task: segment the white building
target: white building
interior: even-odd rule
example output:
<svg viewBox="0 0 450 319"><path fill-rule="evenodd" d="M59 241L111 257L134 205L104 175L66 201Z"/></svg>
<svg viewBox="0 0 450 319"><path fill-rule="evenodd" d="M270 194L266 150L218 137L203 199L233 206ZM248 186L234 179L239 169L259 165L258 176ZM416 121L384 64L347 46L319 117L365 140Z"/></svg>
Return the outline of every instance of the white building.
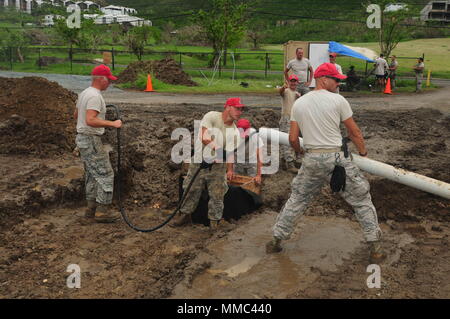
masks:
<svg viewBox="0 0 450 319"><path fill-rule="evenodd" d="M450 22L450 1L431 1L420 11L420 20L425 21L431 21Z"/></svg>
<svg viewBox="0 0 450 319"><path fill-rule="evenodd" d="M401 10L408 10L407 5L408 4L402 3L391 3L385 6L384 12L393 12Z"/></svg>

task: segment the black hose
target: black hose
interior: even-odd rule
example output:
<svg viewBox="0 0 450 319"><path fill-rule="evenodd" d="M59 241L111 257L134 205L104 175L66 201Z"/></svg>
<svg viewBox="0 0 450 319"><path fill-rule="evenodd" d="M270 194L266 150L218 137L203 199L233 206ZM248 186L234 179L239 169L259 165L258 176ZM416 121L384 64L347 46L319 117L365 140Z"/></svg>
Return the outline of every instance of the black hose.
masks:
<svg viewBox="0 0 450 319"><path fill-rule="evenodd" d="M194 174L178 204L176 208L166 220L162 223L155 227L149 228L141 228L136 226L132 224L127 215L123 206L121 195L122 195L121 185L121 135L120 133L121 129L117 127L116 131L117 141L117 172L118 184L117 189L119 208L122 217L125 222L128 226L134 230L141 232L152 232L157 230L161 228L171 221L182 206L192 185L195 180L201 169L200 167ZM105 106L114 108L116 115L116 119L121 119L120 112L116 105L109 105Z"/></svg>
<svg viewBox="0 0 450 319"><path fill-rule="evenodd" d="M141 232L152 232L157 230L161 228L171 221L176 214L181 208L189 192L201 169L203 169L202 165L199 167L192 177L183 194L176 208L166 220L162 223L152 228L141 228L136 226L132 224L127 215L123 207L121 196L121 135L120 133L121 129L117 127L116 131L117 141L117 173L118 183L117 189L119 208L122 217L125 222L128 226L134 230ZM110 104L105 107L110 107L114 109L116 114L116 119L121 120L119 108L116 105ZM250 137L258 132L257 130L245 138L245 143L247 143ZM234 154L237 150L242 144L233 151ZM224 159L226 153L224 150Z"/></svg>

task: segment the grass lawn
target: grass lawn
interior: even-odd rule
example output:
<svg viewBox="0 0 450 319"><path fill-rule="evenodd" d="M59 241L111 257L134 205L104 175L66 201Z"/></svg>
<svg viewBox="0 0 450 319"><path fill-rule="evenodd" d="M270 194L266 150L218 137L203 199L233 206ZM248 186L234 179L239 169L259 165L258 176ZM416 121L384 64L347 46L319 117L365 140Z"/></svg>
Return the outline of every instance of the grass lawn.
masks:
<svg viewBox="0 0 450 319"><path fill-rule="evenodd" d="M152 77L152 84L155 91L161 92L184 93L201 93L205 94L224 93L276 93L276 85L281 85L282 83L280 76L268 76L267 80L263 76L256 74L236 74L234 80L231 73L224 71L219 79L217 72L213 77L212 72L203 72L204 76L198 71L189 72L193 80L200 85L192 87L179 85L171 85L160 81L154 77ZM148 76L141 74L135 83L127 83L116 86L123 89L131 88L141 90L145 90ZM241 82L247 83L249 87L242 87Z"/></svg>

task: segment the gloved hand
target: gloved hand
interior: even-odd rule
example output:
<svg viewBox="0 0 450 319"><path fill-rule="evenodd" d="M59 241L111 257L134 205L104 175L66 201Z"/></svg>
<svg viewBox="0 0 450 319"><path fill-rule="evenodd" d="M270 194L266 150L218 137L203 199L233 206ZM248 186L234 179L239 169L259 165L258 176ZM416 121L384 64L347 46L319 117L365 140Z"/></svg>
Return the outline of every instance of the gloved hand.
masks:
<svg viewBox="0 0 450 319"><path fill-rule="evenodd" d="M203 160L200 165L200 168L203 169L207 169L212 167L213 163L211 162L212 163L207 163L207 162Z"/></svg>

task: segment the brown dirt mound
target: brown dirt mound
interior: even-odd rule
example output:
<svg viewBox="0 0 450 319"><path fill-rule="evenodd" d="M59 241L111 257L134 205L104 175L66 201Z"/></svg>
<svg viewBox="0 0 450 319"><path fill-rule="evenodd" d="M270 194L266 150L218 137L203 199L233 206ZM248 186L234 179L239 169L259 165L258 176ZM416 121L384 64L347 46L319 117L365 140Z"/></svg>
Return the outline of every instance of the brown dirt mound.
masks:
<svg viewBox="0 0 450 319"><path fill-rule="evenodd" d="M43 78L38 77L10 78L0 78L0 154L36 154L40 155L61 154L74 148L75 128L76 123L73 119L73 113L77 96L76 94L62 87L55 82L51 82Z"/></svg>
<svg viewBox="0 0 450 319"><path fill-rule="evenodd" d="M118 77L117 83L135 82L138 78L138 74L142 73L146 74L150 74L159 80L169 84L191 86L197 86L198 84L191 80L190 76L182 70L176 61L168 57L161 60L151 61L139 61L131 63Z"/></svg>

